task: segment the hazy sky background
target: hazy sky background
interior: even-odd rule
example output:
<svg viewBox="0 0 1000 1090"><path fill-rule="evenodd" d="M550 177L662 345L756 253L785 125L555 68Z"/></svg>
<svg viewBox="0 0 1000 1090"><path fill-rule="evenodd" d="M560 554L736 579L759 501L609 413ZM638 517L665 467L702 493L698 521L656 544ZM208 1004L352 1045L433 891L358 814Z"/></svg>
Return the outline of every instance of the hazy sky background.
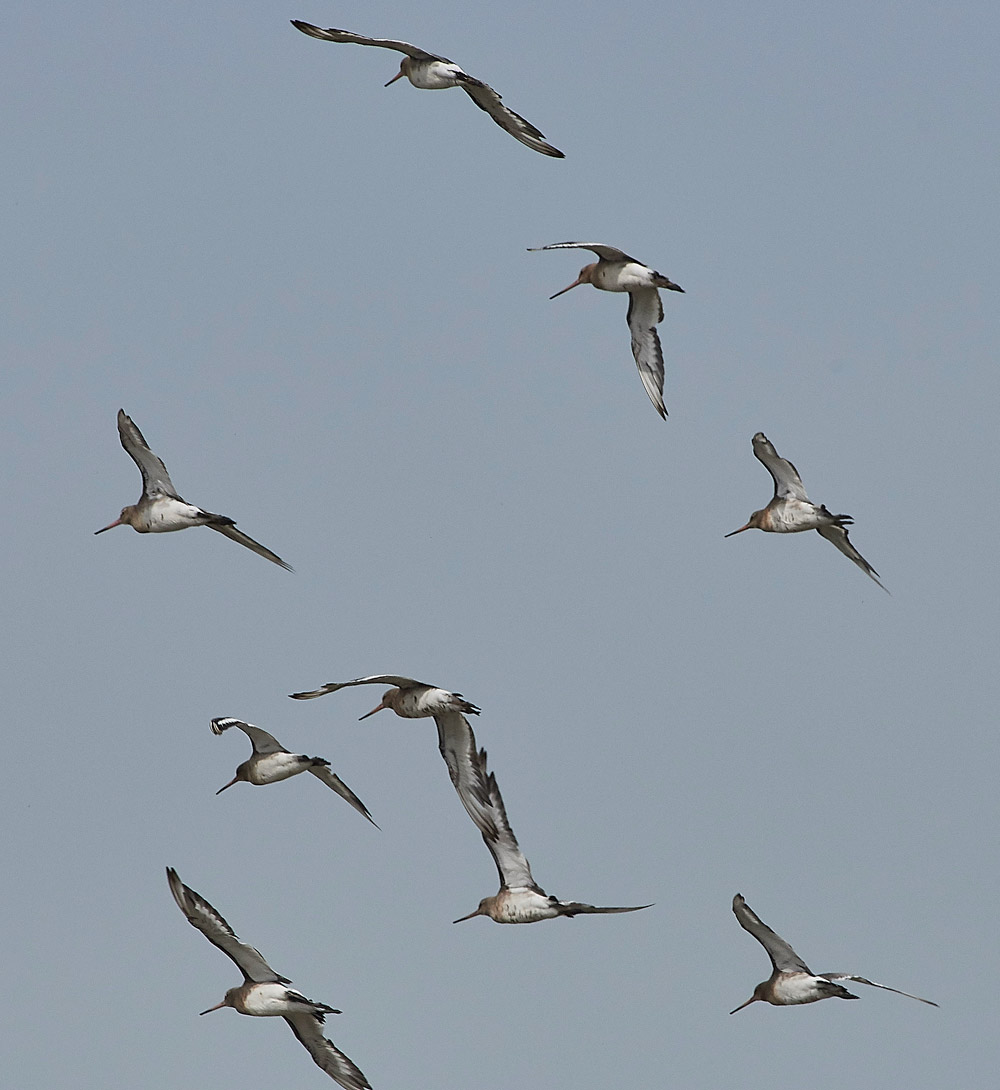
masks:
<svg viewBox="0 0 1000 1090"><path fill-rule="evenodd" d="M331 1085L281 1022L198 1014L240 976L178 913L163 873L170 864L305 993L344 1010L328 1030L378 1089L654 1086L694 1088L989 1087L996 1082L997 724L997 11L995 4L568 4L95 3L11 11L2 43L4 215L2 432L8 565L2 604L8 749L3 801L3 1066L17 1089L253 1090ZM603 904L657 903L647 912L515 926L450 922L497 889L492 861L449 784L431 720L356 719L379 701L377 687L295 704L286 693L374 672L401 672L462 692L484 709L475 724L538 882L557 896ZM648 403L629 351L625 298L582 288L550 303L589 257L524 249L573 238L616 244L684 286L664 296L667 422ZM130 412L188 500L226 515L297 568L291 575L208 530L142 538L128 529L91 536L139 496L140 481L115 432L118 407ZM514 142L458 91L437 95L394 84L398 55L304 38L289 18L410 40L485 79L568 156L550 160ZM818 971L850 971L939 1001L940 1010L858 985L863 1001L729 1013L768 973L767 957L729 911L736 891ZM798 466L811 497L857 519L851 538L891 590L890 598L817 534L723 536L771 498L771 481L750 450L757 429ZM208 719L225 714L260 724L293 750L323 755L372 810L379 833L312 777L213 795L250 751L242 735L211 736Z"/></svg>

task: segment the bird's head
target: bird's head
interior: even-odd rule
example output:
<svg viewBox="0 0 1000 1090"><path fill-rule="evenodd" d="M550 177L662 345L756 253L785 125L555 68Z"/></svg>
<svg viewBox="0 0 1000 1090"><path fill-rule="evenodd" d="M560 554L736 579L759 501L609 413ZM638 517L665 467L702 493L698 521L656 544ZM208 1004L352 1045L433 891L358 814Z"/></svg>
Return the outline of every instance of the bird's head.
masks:
<svg viewBox="0 0 1000 1090"><path fill-rule="evenodd" d="M394 688L385 692L379 705L358 719L360 721L373 715L382 710L396 710L397 703L402 691L398 688Z"/></svg>
<svg viewBox="0 0 1000 1090"><path fill-rule="evenodd" d="M249 777L250 761L241 763L236 770L235 777L215 793L218 794L230 787L241 781L248 781Z"/></svg>
<svg viewBox="0 0 1000 1090"><path fill-rule="evenodd" d="M481 915L489 916L489 909L494 899L490 896L481 900L476 910L465 916L456 919L453 923L462 922Z"/></svg>
<svg viewBox="0 0 1000 1090"><path fill-rule="evenodd" d="M767 1001L765 992L766 990L767 982L763 982L757 985L752 996L745 1002L730 1012L731 1015L757 1001Z"/></svg>
<svg viewBox="0 0 1000 1090"><path fill-rule="evenodd" d="M591 263L582 268L577 279L565 288L551 296L550 300L555 298L582 284L592 283L593 274L599 263Z"/></svg>
<svg viewBox="0 0 1000 1090"><path fill-rule="evenodd" d="M95 536L119 525L132 525L136 510L134 504L123 508L118 519L95 532Z"/></svg>
<svg viewBox="0 0 1000 1090"><path fill-rule="evenodd" d="M762 528L762 523L765 510L764 509L753 512L746 524L738 529L723 536L727 538L739 533L743 532L752 528Z"/></svg>
<svg viewBox="0 0 1000 1090"><path fill-rule="evenodd" d="M408 75L411 57L404 57L400 66L399 72L383 86L387 87L398 80Z"/></svg>
<svg viewBox="0 0 1000 1090"><path fill-rule="evenodd" d="M200 1016L225 1007L237 1007L237 997L240 991L240 987L235 987L230 989L226 992L223 1000L218 1004L199 1013Z"/></svg>

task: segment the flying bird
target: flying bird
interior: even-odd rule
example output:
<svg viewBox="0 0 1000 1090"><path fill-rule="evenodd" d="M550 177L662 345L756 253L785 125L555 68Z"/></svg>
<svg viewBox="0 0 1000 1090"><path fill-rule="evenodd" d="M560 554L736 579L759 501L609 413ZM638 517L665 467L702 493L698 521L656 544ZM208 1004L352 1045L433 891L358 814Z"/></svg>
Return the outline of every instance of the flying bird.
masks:
<svg viewBox="0 0 1000 1090"><path fill-rule="evenodd" d="M485 915L497 923L510 924L531 923L563 916L571 918L579 914L605 914L637 911L652 906L600 907L573 901L561 901L549 895L534 881L529 865L514 836L494 774L487 771L487 755L484 749L477 752L475 736L467 719L459 713L452 713L445 718L438 718L439 743L457 793L480 833L496 865L500 881L500 890L496 895L483 898L475 911L454 921L458 922Z"/></svg>
<svg viewBox="0 0 1000 1090"><path fill-rule="evenodd" d="M387 684L394 687L384 693L380 704L360 718L365 719L379 711L390 709L403 718L418 718L432 716L453 711L478 715L480 709L463 698L462 694L450 692L406 677L385 674L368 676L341 683L328 683L316 690L289 694L291 698L300 700L313 699L332 693L344 688L370 684Z"/></svg>
<svg viewBox="0 0 1000 1090"><path fill-rule="evenodd" d="M142 495L137 503L123 508L118 519L94 533L99 534L120 525L131 525L138 533L156 533L177 531L196 526L207 526L289 571L294 570L274 553L238 529L233 519L206 511L183 500L175 490L163 461L151 451L141 432L128 415L120 408L117 421L121 444L140 470L143 483Z"/></svg>
<svg viewBox="0 0 1000 1090"><path fill-rule="evenodd" d="M857 999L858 997L836 982L843 980L861 983L886 990L935 1006L934 1002L875 982L866 978L852 974L832 973L815 975L789 945L758 918L740 893L734 896L732 908L740 925L762 944L772 963L773 971L768 980L757 985L750 999L729 1013L734 1013L757 1001L767 1002L773 1005L800 1005L814 1002L827 998Z"/></svg>
<svg viewBox="0 0 1000 1090"><path fill-rule="evenodd" d="M888 593L887 588L881 583L875 570L850 542L846 527L854 523L849 515L834 515L823 505L817 505L809 501L799 474L791 462L779 456L771 443L761 431L752 437L753 453L769 472L774 481L774 496L766 508L753 512L745 526L723 536L729 537L753 528L767 532L792 533L815 529L823 537L832 543L884 590Z"/></svg>
<svg viewBox="0 0 1000 1090"><path fill-rule="evenodd" d="M257 726L229 717L218 717L211 720L210 725L214 734L219 735L231 727L239 728L250 738L253 748L253 755L237 767L235 777L215 793L218 794L242 780L255 785L269 784L308 771L319 779L375 825L367 808L348 786L329 768L330 762L323 758L291 753L278 743L274 737Z"/></svg>
<svg viewBox="0 0 1000 1090"><path fill-rule="evenodd" d="M236 964L244 976L244 983L227 991L222 1002L199 1013L204 1014L229 1006L242 1014L254 1016L279 1016L284 1018L301 1044L305 1047L317 1065L347 1090L372 1090L361 1070L323 1034L324 1016L342 1013L324 1004L310 1000L290 986L291 982L271 969L259 951L239 939L224 918L200 895L182 882L173 868L167 868L168 883L174 899L190 923Z"/></svg>
<svg viewBox="0 0 1000 1090"><path fill-rule="evenodd" d="M683 289L666 277L614 247L596 243L565 242L529 249L529 252L574 248L590 250L598 256L598 262L584 266L575 281L549 298L553 299L577 286L588 283L601 290L630 293L627 320L630 331L632 352L647 394L660 416L665 419L667 414L663 398L664 365L660 341L655 327L664 317L659 288L684 293Z"/></svg>
<svg viewBox="0 0 1000 1090"><path fill-rule="evenodd" d="M396 687L385 692L379 705L360 718L364 719L382 710L391 710L405 718L434 717L438 732L439 748L458 796L481 834L496 863L502 886L497 895L483 899L476 911L454 922L485 914L498 923L529 923L550 918L588 913L615 913L636 911L651 906L617 907L598 907L577 902L562 902L546 894L533 880L528 863L523 855L511 830L495 778L486 768L486 752L477 750L475 737L466 715L479 713L480 709L457 694L397 675L374 675L343 683L330 683L314 691L291 694L294 699L311 699L351 686L370 684L390 684Z"/></svg>
<svg viewBox="0 0 1000 1090"><path fill-rule="evenodd" d="M305 34L321 40L385 48L404 54L399 71L385 86L405 76L412 85L420 89L445 89L458 86L502 128L516 139L530 148L551 157L564 158L563 153L545 141L543 134L525 119L505 106L499 94L485 83L467 74L456 64L446 58L429 53L406 42L373 38L334 28L324 29L299 20L291 20L293 26Z"/></svg>
<svg viewBox="0 0 1000 1090"><path fill-rule="evenodd" d="M480 709L458 694L407 677L386 674L369 676L342 683L329 683L316 690L289 694L292 698L301 700L312 699L349 687L371 684L388 684L395 686L384 693L379 704L360 718L365 719L383 710L392 710L399 716L405 718L434 717L438 730L440 751L447 764L453 783L458 787L456 762L458 758L452 747L457 741L461 747L466 741L462 727L471 737L471 729L464 715L480 715ZM480 798L484 805L489 802L484 782L480 788Z"/></svg>

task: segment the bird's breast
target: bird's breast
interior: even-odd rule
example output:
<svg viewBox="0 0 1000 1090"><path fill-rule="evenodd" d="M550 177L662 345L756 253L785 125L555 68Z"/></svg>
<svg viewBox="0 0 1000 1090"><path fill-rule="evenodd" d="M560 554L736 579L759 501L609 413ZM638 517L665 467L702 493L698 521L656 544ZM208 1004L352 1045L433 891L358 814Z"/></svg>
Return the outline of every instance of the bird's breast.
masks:
<svg viewBox="0 0 1000 1090"><path fill-rule="evenodd" d="M560 913L549 897L527 888L503 890L498 896L491 916L497 923L529 923L556 917Z"/></svg>
<svg viewBox="0 0 1000 1090"><path fill-rule="evenodd" d="M137 532L146 533L172 532L203 524L206 520L201 509L171 497L161 497L139 508L137 520L133 524Z"/></svg>
<svg viewBox="0 0 1000 1090"><path fill-rule="evenodd" d="M608 262L599 262L591 275L591 282L593 286L601 290L616 292L626 292L641 287L649 286L648 280L643 280L632 270L639 270L645 268L634 263Z"/></svg>
<svg viewBox="0 0 1000 1090"><path fill-rule="evenodd" d="M814 1002L824 998L826 993L819 987L819 980L806 973L792 973L779 976L772 986L773 999L769 1001L777 1005L796 1005Z"/></svg>
<svg viewBox="0 0 1000 1090"><path fill-rule="evenodd" d="M240 1012L252 1016L281 1016L298 1009L290 1003L287 997L289 993L285 985L272 982L255 984L248 988L242 997Z"/></svg>
<svg viewBox="0 0 1000 1090"><path fill-rule="evenodd" d="M413 62L408 66L407 77L412 85L420 89L445 89L457 85L457 76L464 73L458 65L435 60L430 61Z"/></svg>
<svg viewBox="0 0 1000 1090"><path fill-rule="evenodd" d="M286 753L276 753L263 756L251 767L251 782L257 785L261 785L279 781L299 773L311 763L310 759L301 755Z"/></svg>
<svg viewBox="0 0 1000 1090"><path fill-rule="evenodd" d="M799 532L816 528L822 521L817 514L817 509L814 504L794 499L788 499L766 509L766 521L770 522L766 528L772 532L785 533Z"/></svg>
<svg viewBox="0 0 1000 1090"><path fill-rule="evenodd" d="M402 692L398 698L394 709L400 717L415 718L431 716L448 710L448 698L450 694L438 689L422 689Z"/></svg>

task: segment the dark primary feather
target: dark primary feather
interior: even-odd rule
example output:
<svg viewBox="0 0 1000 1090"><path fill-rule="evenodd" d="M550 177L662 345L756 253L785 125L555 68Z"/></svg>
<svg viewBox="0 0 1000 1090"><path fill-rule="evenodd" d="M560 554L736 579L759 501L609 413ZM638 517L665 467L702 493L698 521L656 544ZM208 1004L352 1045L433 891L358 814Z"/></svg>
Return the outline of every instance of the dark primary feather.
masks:
<svg viewBox="0 0 1000 1090"><path fill-rule="evenodd" d="M322 1021L311 1014L285 1015L285 1020L298 1040L307 1050L317 1065L347 1090L371 1090L370 1084L360 1069L322 1033Z"/></svg>
<svg viewBox="0 0 1000 1090"><path fill-rule="evenodd" d="M768 954L774 969L781 972L803 972L813 975L811 971L788 943L779 936L759 918L747 904L741 894L736 894L733 900L732 908L740 925L760 943Z"/></svg>
<svg viewBox="0 0 1000 1090"><path fill-rule="evenodd" d="M214 907L196 892L182 882L174 869L168 867L166 871L171 892L178 906L190 923L237 965L246 981L261 983L277 982L287 984L291 983L288 979L274 972L259 951L239 939L229 924Z"/></svg>

